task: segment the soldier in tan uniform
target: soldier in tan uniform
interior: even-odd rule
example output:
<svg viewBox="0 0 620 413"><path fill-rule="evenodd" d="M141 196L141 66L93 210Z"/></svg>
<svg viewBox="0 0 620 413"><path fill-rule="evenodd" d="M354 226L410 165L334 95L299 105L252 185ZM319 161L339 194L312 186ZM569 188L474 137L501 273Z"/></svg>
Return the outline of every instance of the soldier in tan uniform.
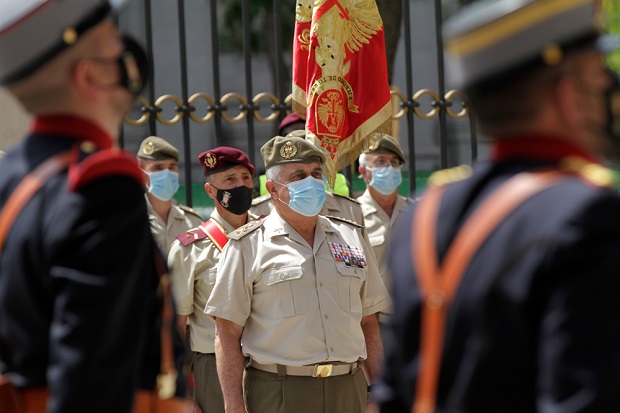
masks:
<svg viewBox="0 0 620 413"><path fill-rule="evenodd" d="M203 310L215 283L217 269L222 249L228 241L227 235L248 222L250 218L248 212L252 196L254 168L245 154L238 149L227 147L219 147L200 154L199 161L204 167L206 181L205 192L215 201L215 207L209 220L190 230L179 235L171 248L168 260L173 276L173 289L179 320L179 327L183 330L189 317L190 345L192 352L192 367L195 383L195 399L204 413L224 413L224 403L217 375L214 346L215 332L215 323Z"/></svg>
<svg viewBox="0 0 620 413"><path fill-rule="evenodd" d="M139 165L146 174L146 183L148 190L146 194L148 213L152 233L161 250L166 256L177 235L202 223L203 219L195 210L184 205L177 205L173 203L173 197L179 187L178 176L179 169L178 165L179 153L175 147L160 137L150 136L142 141L137 154L137 158Z"/></svg>
<svg viewBox="0 0 620 413"><path fill-rule="evenodd" d="M364 225L373 251L384 282L389 292L391 287L391 279L389 275L387 266L384 262L384 258L391 235L392 229L396 224L398 217L408 208L412 200L398 194L398 188L402 180L400 168L405 162L405 156L397 141L389 135L384 135L360 155L358 169L367 186L365 192L356 200L360 202L364 218ZM380 322L384 318L380 315Z"/></svg>
<svg viewBox="0 0 620 413"><path fill-rule="evenodd" d="M300 138L276 136L261 148L267 171L267 187L274 200L275 209L263 220L252 222L229 235L230 240L223 252L214 289L204 311L215 318L217 328L216 347L219 375L223 390L227 413L251 412L299 412L316 413L364 412L368 394L364 368L373 383L382 362L382 345L375 313L390 307L391 302L372 256L364 254L366 243L355 224L338 219L330 219L319 215L325 198L322 164L325 160L324 154L312 144Z"/></svg>

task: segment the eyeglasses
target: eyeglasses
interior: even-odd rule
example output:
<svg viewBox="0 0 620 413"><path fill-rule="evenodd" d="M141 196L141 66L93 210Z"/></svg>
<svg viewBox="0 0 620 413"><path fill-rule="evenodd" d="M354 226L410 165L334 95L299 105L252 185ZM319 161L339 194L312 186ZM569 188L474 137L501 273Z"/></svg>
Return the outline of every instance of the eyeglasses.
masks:
<svg viewBox="0 0 620 413"><path fill-rule="evenodd" d="M386 167L391 166L394 168L398 168L401 166L401 162L399 159L395 159L389 160L385 158L378 158L373 161L373 167L376 168L382 168Z"/></svg>

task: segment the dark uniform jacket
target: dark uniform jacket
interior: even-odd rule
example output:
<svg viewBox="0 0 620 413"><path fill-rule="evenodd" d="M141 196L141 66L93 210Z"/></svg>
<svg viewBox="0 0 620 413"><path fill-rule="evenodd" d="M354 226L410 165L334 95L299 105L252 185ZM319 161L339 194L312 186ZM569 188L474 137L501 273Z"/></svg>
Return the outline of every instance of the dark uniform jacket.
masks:
<svg viewBox="0 0 620 413"><path fill-rule="evenodd" d="M615 189L603 188L588 178L609 177L610 170L589 163L572 176L527 200L509 215L492 233L473 258L464 275L448 314L446 336L437 396L437 413L563 413L620 411L620 246L620 199ZM377 395L384 413L410 412L419 366L420 292L412 270L411 253L412 210L398 224L389 258L394 281L394 314L392 332L386 343L386 364ZM462 224L488 195L516 173L543 167L558 167L569 155L589 160L590 156L575 148L544 139L525 139L497 147L495 161L476 165L470 178L448 185L440 206L437 230L437 249L440 262Z"/></svg>
<svg viewBox="0 0 620 413"><path fill-rule="evenodd" d="M14 222L0 257L0 348L1 370L16 385L23 388L48 386L52 394L50 412L129 412L136 387L152 389L160 366L159 356L160 342L159 322L161 301L156 294L158 282L154 258L155 245L150 232L139 169L134 160L117 149L110 149L113 140L100 129L87 121L70 117L37 118L32 133L0 160L0 207L4 205L11 193L27 173L49 157L67 150L73 150L75 158L69 168L50 178L25 206Z"/></svg>

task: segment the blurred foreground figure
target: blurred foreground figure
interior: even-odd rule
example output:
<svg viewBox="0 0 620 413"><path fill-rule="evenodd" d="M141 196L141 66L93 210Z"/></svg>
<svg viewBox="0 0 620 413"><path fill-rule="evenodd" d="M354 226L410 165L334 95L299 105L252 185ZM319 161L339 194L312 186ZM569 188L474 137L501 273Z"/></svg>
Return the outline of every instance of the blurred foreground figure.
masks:
<svg viewBox="0 0 620 413"><path fill-rule="evenodd" d="M609 127L615 122L609 110L618 85L602 64L602 51L612 43L598 35L596 1L536 0L506 0L476 3L446 24L444 34L449 80L465 91L483 134L492 138L492 158L467 167L441 172L432 177L429 190L400 222L388 257L394 279L394 313L392 330L386 341L386 359L382 382L376 394L383 412L446 413L564 413L617 411L620 404L620 331L614 327L620 323L620 215L620 201L611 172L601 165L603 159L617 155L618 140Z"/></svg>
<svg viewBox="0 0 620 413"><path fill-rule="evenodd" d="M150 232L144 199L142 172L133 157L114 147L123 116L146 81L146 57L139 46L121 33L109 17L119 2L100 0L3 0L0 4L0 81L35 118L30 133L0 161L0 230L9 229L0 258L0 366L2 375L17 387L26 412L130 412L136 389L155 389L156 376L160 371L160 329L161 295L156 294L160 279L156 259L165 267ZM41 182L41 188L31 193L24 191L24 182ZM15 193L26 195L25 205L16 204ZM16 206L17 214L11 218L9 209Z"/></svg>

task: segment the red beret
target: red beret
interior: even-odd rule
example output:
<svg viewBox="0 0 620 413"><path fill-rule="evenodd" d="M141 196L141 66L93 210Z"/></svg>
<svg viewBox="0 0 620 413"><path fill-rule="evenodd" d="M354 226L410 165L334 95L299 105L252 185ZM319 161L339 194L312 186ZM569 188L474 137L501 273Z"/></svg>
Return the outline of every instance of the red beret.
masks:
<svg viewBox="0 0 620 413"><path fill-rule="evenodd" d="M305 120L303 119L298 115L294 112L288 115L284 118L280 124L278 129L279 135L284 136L283 130L288 126L295 123L299 122L303 122L305 125Z"/></svg>
<svg viewBox="0 0 620 413"><path fill-rule="evenodd" d="M199 162L204 168L204 176L217 172L239 165L246 166L253 176L255 172L255 169L246 154L240 150L235 148L225 146L221 146L202 153L198 157Z"/></svg>

